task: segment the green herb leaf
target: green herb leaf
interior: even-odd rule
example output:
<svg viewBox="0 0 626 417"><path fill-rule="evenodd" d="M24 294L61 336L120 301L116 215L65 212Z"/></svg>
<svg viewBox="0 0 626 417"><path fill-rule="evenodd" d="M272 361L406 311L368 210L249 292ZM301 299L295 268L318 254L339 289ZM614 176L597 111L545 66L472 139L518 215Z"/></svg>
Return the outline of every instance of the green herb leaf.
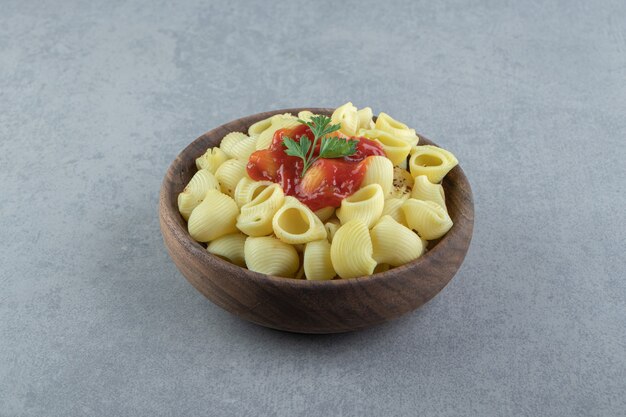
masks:
<svg viewBox="0 0 626 417"><path fill-rule="evenodd" d="M285 153L288 155L303 158L305 157L305 153L303 152L302 151L300 143L299 143L292 139L288 137L283 137L283 143L286 148Z"/></svg>
<svg viewBox="0 0 626 417"><path fill-rule="evenodd" d="M319 158L338 158L352 155L357 152L357 147L358 141L350 139L338 138L330 137L332 138L324 138L321 143L320 153Z"/></svg>

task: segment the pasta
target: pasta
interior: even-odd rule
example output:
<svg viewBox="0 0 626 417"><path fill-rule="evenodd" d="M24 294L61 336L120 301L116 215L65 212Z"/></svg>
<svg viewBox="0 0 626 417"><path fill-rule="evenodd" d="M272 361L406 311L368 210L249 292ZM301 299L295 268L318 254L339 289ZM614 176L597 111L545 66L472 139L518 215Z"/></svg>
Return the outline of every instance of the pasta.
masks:
<svg viewBox="0 0 626 417"><path fill-rule="evenodd" d="M331 245L326 239L308 242L305 248L303 260L304 271L305 275L308 280L329 280L336 276L336 273L333 266L330 253Z"/></svg>
<svg viewBox="0 0 626 417"><path fill-rule="evenodd" d="M423 251L423 245L420 237L407 227L395 221L392 217L387 215L382 217L371 230L370 233L373 249L373 259L380 264L388 264L392 266L399 266L416 259L422 255ZM402 241L402 245L397 243Z"/></svg>
<svg viewBox="0 0 626 417"><path fill-rule="evenodd" d="M271 122L270 126L261 132L258 136L255 146L257 150L265 149L269 147L273 139L274 134L277 130L285 128L292 128L299 125L297 118L289 114L278 115L272 116L270 122Z"/></svg>
<svg viewBox="0 0 626 417"><path fill-rule="evenodd" d="M339 107L335 110L331 116L332 123L341 125L340 131L346 135L350 136L354 136L356 134L359 122L359 118L357 108L349 102Z"/></svg>
<svg viewBox="0 0 626 417"><path fill-rule="evenodd" d="M452 227L453 223L446 210L438 204L431 201L424 201L411 198L404 203L402 209L405 215L408 227L414 230L423 238L429 240L440 238Z"/></svg>
<svg viewBox="0 0 626 417"><path fill-rule="evenodd" d="M362 221L358 219L353 219L342 225L336 233L331 244L331 259L334 269L341 278L353 278L372 274L377 263L373 258L373 248L367 225Z"/></svg>
<svg viewBox="0 0 626 417"><path fill-rule="evenodd" d="M414 185L414 178L409 172L404 169L398 167L394 167L393 188L390 197L403 198L408 198L411 192Z"/></svg>
<svg viewBox="0 0 626 417"><path fill-rule="evenodd" d="M338 219L332 219L324 224L325 228L327 232L328 241L331 242L336 232L340 227L341 225Z"/></svg>
<svg viewBox="0 0 626 417"><path fill-rule="evenodd" d="M386 156L390 159L393 165L398 165L408 156L411 150L411 144L408 142L382 130L374 129L367 130L363 129L359 131L359 136L363 136L381 144Z"/></svg>
<svg viewBox="0 0 626 417"><path fill-rule="evenodd" d="M384 206L384 198L382 188L379 184L371 184L362 188L342 201L341 206L335 213L343 225L353 219L358 219L365 223L368 228L372 226L378 219L382 213Z"/></svg>
<svg viewBox="0 0 626 417"><path fill-rule="evenodd" d="M298 119L300 119L307 122L311 121L311 118L316 115L306 109L305 111L298 112Z"/></svg>
<svg viewBox="0 0 626 417"><path fill-rule="evenodd" d="M229 157L218 147L213 148L209 148L203 155L196 159L196 165L198 170L205 169L209 171L214 174L217 170L219 166L225 162Z"/></svg>
<svg viewBox="0 0 626 417"><path fill-rule="evenodd" d="M234 198L238 206L241 207L250 202L269 186L273 184L272 182L268 181L255 181L246 176L244 176L237 184L234 194Z"/></svg>
<svg viewBox="0 0 626 417"><path fill-rule="evenodd" d="M358 120L357 131L361 129L373 129L375 125L372 119L373 115L372 109L369 106L364 108L357 111L357 118Z"/></svg>
<svg viewBox="0 0 626 417"><path fill-rule="evenodd" d="M287 277L293 277L299 268L299 257L297 252L293 246L272 237L248 237L245 242L244 249L245 261L248 268L253 271L265 274Z"/></svg>
<svg viewBox="0 0 626 417"><path fill-rule="evenodd" d="M199 242L208 242L216 239L220 237L238 231L235 226L238 209L236 204L232 198L216 190L209 190L204 199L197 207L193 209L188 221L188 229L190 234L193 239Z"/></svg>
<svg viewBox="0 0 626 417"><path fill-rule="evenodd" d="M418 144L419 138L416 134L414 129L410 129L407 125L395 120L382 111L378 116L375 125L376 129L387 132L405 141L411 146L415 146Z"/></svg>
<svg viewBox="0 0 626 417"><path fill-rule="evenodd" d="M389 196L393 188L394 173L393 164L388 158L381 156L371 156L365 159L367 162L367 169L361 185L362 187L371 184L377 184L381 186L383 194L385 197Z"/></svg>
<svg viewBox="0 0 626 417"><path fill-rule="evenodd" d="M255 138L250 137L240 132L231 132L224 137L220 143L220 147L228 157L241 160L246 162L250 156L256 149L256 142Z"/></svg>
<svg viewBox="0 0 626 417"><path fill-rule="evenodd" d="M446 209L444 189L441 184L434 184L429 181L427 176L423 175L415 176L415 183L410 197L415 199L434 202Z"/></svg>
<svg viewBox="0 0 626 417"><path fill-rule="evenodd" d="M409 162L410 171L413 176L426 175L432 183L439 183L448 172L458 164L456 157L450 152L438 147L430 145L415 146L411 151L411 156Z"/></svg>
<svg viewBox="0 0 626 417"><path fill-rule="evenodd" d="M381 217L389 216L399 223L405 225L407 225L405 216L402 208L408 196L405 198L397 198L395 197L387 199L385 201Z"/></svg>
<svg viewBox="0 0 626 417"><path fill-rule="evenodd" d="M315 211L315 213L319 219L323 222L324 222L331 218L335 213L335 207L329 206Z"/></svg>
<svg viewBox="0 0 626 417"><path fill-rule="evenodd" d="M250 202L241 207L241 212L237 218L236 223L236 227L244 233L250 236L263 236L271 234L273 231L272 220L278 209L283 205L284 199L284 193L281 187L277 184L273 184L269 186Z"/></svg>
<svg viewBox="0 0 626 417"><path fill-rule="evenodd" d="M237 184L242 178L246 176L246 162L235 159L230 159L223 163L217 170L214 177L219 181L221 190L223 193L233 197Z"/></svg>
<svg viewBox="0 0 626 417"><path fill-rule="evenodd" d="M178 205L179 211L184 219L188 220L192 210L200 204L204 198L206 194L210 189L219 190L220 188L218 181L210 171L202 168L201 170L197 171L183 191L178 197Z"/></svg>
<svg viewBox="0 0 626 417"><path fill-rule="evenodd" d="M227 260L230 262L242 267L246 267L244 252L244 246L247 236L240 233L235 233L222 236L210 242L207 246L208 252Z"/></svg>
<svg viewBox="0 0 626 417"><path fill-rule="evenodd" d="M272 122L272 118L270 117L271 118L264 119L255 123L249 127L248 131L248 135L251 137L255 137L259 136L262 132L266 130L271 126Z"/></svg>
<svg viewBox="0 0 626 417"><path fill-rule="evenodd" d="M272 224L274 233L278 239L286 243L295 244L300 244L307 243L312 241L326 238L326 229L321 221L307 206L303 204L295 197L289 196L285 197L283 206L279 208L273 218Z"/></svg>

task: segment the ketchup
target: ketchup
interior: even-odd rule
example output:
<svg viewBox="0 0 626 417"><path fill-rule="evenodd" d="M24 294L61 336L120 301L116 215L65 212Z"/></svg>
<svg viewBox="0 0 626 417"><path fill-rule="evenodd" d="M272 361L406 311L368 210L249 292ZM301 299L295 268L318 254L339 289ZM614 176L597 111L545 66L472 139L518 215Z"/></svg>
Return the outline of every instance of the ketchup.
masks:
<svg viewBox="0 0 626 417"><path fill-rule="evenodd" d="M259 181L264 180L270 181L280 184L286 195L294 196L314 211L328 206L339 207L343 199L349 196L359 189L367 168L368 156L385 156L382 148L378 143L363 137L350 138L358 141L356 154L339 158L327 159L323 158L316 161L301 178L303 163L302 158L286 155L282 137L289 137L298 142L302 136L306 135L313 142L314 136L309 127L305 125L300 125L292 129L280 129L275 132L271 145L268 149L256 151L250 157L247 166L247 172L251 179ZM320 142L319 140L313 155L319 155Z"/></svg>

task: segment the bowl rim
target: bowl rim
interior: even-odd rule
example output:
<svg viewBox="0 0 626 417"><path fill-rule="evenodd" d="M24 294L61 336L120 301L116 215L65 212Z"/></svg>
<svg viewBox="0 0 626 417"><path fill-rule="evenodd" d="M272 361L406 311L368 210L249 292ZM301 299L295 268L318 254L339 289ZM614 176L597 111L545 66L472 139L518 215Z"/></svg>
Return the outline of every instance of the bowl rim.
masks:
<svg viewBox="0 0 626 417"><path fill-rule="evenodd" d="M172 184L168 181L168 177L174 177L180 173L180 168L187 154L196 151L194 144L206 136L214 134L221 130L234 131L229 129L230 125L247 124L252 119L262 120L276 114L290 113L295 114L301 111L307 110L317 114L331 114L334 108L304 107L280 109L262 112L242 117L222 124L202 134L186 146L176 157L168 167L161 186L159 201L159 215L161 219L161 227L168 227L180 244L203 264L209 264L227 273L244 276L260 284L272 283L279 285L289 285L299 287L305 290L333 289L352 286L364 282L387 280L396 275L400 270L417 268L435 254L454 246L456 240L461 239L461 224L468 223L470 241L472 236L474 211L473 204L473 197L470 184L460 164L455 167L460 180L466 184L469 200L468 205L470 217L462 216L455 221L451 229L439 240L435 246L417 259L403 265L381 272L348 279L316 280L299 279L265 274L247 269L236 265L216 255L210 253L198 242L192 239L187 230L172 217L181 216L177 209L177 203L168 201L168 192ZM440 147L436 143L417 132L421 144L424 140L428 144Z"/></svg>

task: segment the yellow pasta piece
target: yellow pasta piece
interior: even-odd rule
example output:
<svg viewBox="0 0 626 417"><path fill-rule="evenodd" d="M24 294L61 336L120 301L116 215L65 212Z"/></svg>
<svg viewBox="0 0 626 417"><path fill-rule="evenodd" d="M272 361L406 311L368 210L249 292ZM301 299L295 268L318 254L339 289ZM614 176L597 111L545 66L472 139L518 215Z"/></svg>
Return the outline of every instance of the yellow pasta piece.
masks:
<svg viewBox="0 0 626 417"><path fill-rule="evenodd" d="M385 154L391 161L393 165L399 165L409 154L411 150L411 146L408 142L382 130L374 129L364 130L366 129L360 129L358 135L378 142L382 147Z"/></svg>
<svg viewBox="0 0 626 417"><path fill-rule="evenodd" d="M244 176L237 184L234 194L234 198L239 207L243 206L251 201L270 185L275 184L270 181L255 181L246 176Z"/></svg>
<svg viewBox="0 0 626 417"><path fill-rule="evenodd" d="M274 233L278 239L286 243L293 244L301 244L326 238L326 229L321 221L307 206L302 203L295 197L288 196L284 198L284 203L277 211L273 218L272 224Z"/></svg>
<svg viewBox="0 0 626 417"><path fill-rule="evenodd" d="M264 236L273 233L272 223L272 219L279 208L283 205L284 199L284 193L281 187L277 184L273 184L269 186L250 202L241 207L241 212L237 219L236 227L249 236Z"/></svg>
<svg viewBox="0 0 626 417"><path fill-rule="evenodd" d="M325 207L314 212L317 216L322 222L325 222L333 216L335 212L335 207L329 206L330 207Z"/></svg>
<svg viewBox="0 0 626 417"><path fill-rule="evenodd" d="M334 269L341 278L353 278L372 274L376 265L376 261L372 258L373 252L372 244L367 225L362 221L358 219L353 219L342 225L336 233L331 244L331 259Z"/></svg>
<svg viewBox="0 0 626 417"><path fill-rule="evenodd" d="M393 188L394 168L391 160L383 156L368 156L365 161L367 169L361 184L362 187L371 184L379 184L382 189L384 197L386 198L390 195Z"/></svg>
<svg viewBox="0 0 626 417"><path fill-rule="evenodd" d="M197 171L183 191L178 197L178 207L183 219L188 220L192 210L200 204L204 198L209 189L219 190L220 188L218 181L210 171L202 168L201 170Z"/></svg>
<svg viewBox="0 0 626 417"><path fill-rule="evenodd" d="M297 272L299 268L299 257L297 251L290 245L272 237L247 237L244 247L245 261L248 268L253 271L265 274L286 277L293 277Z"/></svg>
<svg viewBox="0 0 626 417"><path fill-rule="evenodd" d="M387 215L382 217L371 230L370 233L373 249L373 259L380 264L388 264L392 266L400 266L418 258L423 254L423 245L419 236L410 229L394 220L392 217Z"/></svg>
<svg viewBox="0 0 626 417"><path fill-rule="evenodd" d="M406 125L392 118L388 114L381 112L378 116L375 124L375 128L389 133L405 141L411 146L416 146L419 140L414 129L411 129Z"/></svg>
<svg viewBox="0 0 626 417"><path fill-rule="evenodd" d="M365 223L368 228L372 226L378 219L381 215L384 207L384 196L381 186L377 184L370 184L360 189L350 196L342 200L341 207L336 210L336 214L343 225L353 219L358 219Z"/></svg>
<svg viewBox="0 0 626 417"><path fill-rule="evenodd" d="M340 227L341 225L338 219L331 219L331 220L325 223L325 228L327 232L328 241L331 242L336 232Z"/></svg>
<svg viewBox="0 0 626 417"><path fill-rule="evenodd" d="M457 165L458 161L454 155L448 151L438 147L430 145L415 146L411 151L411 156L409 162L410 173L415 177L421 175L426 175L432 183L439 183L449 171Z"/></svg>
<svg viewBox="0 0 626 417"><path fill-rule="evenodd" d="M271 117L271 125L266 129L261 132L258 137L256 143L256 150L267 149L271 145L273 138L274 134L277 130L285 128L287 129L292 128L299 125L297 118L289 114L279 114Z"/></svg>
<svg viewBox="0 0 626 417"><path fill-rule="evenodd" d="M381 217L388 216L392 217L397 222L406 226L407 225L405 216L402 208L408 196L401 198L390 198L385 200L385 204L382 212Z"/></svg>
<svg viewBox="0 0 626 417"><path fill-rule="evenodd" d="M247 162L250 156L256 149L256 139L240 132L231 132L223 138L220 144L220 148L226 153L229 158L239 159Z"/></svg>
<svg viewBox="0 0 626 417"><path fill-rule="evenodd" d="M204 199L192 212L188 221L188 229L190 234L193 239L199 242L208 242L228 234L237 232L235 225L238 212L238 207L232 198L216 190L209 190Z"/></svg>
<svg viewBox="0 0 626 417"><path fill-rule="evenodd" d="M251 137L258 137L262 132L266 130L271 126L272 122L272 118L270 117L271 118L264 119L255 123L249 127L248 131L248 135Z"/></svg>
<svg viewBox="0 0 626 417"><path fill-rule="evenodd" d="M305 110L298 113L298 119L302 120L306 122L310 122L312 117L316 115L310 111L306 110Z"/></svg>
<svg viewBox="0 0 626 417"><path fill-rule="evenodd" d="M305 275L307 280L329 280L336 276L336 273L333 267L330 254L331 244L325 239L322 240L314 241L307 243L304 252L303 263Z"/></svg>
<svg viewBox="0 0 626 417"><path fill-rule="evenodd" d="M371 107L366 107L357 111L357 115L358 123L356 131L363 129L373 129L375 125L373 121L373 115Z"/></svg>
<svg viewBox="0 0 626 417"><path fill-rule="evenodd" d="M247 236L240 233L235 233L222 236L210 242L207 247L208 252L227 260L232 263L242 267L246 267L244 252L244 246Z"/></svg>
<svg viewBox="0 0 626 417"><path fill-rule="evenodd" d="M399 167L394 167L394 171L393 188L390 195L391 198L408 198L412 190L414 183L414 179L412 175L407 171Z"/></svg>
<svg viewBox="0 0 626 417"><path fill-rule="evenodd" d="M334 124L341 124L341 132L348 136L355 136L358 128L359 118L357 112L357 108L350 102L349 102L339 107L332 113L331 118L331 122Z"/></svg>
<svg viewBox="0 0 626 417"><path fill-rule="evenodd" d="M408 227L414 230L423 238L429 240L440 238L449 231L453 224L452 220L445 209L436 203L429 201L418 200L411 198L404 203L402 208L407 222Z"/></svg>
<svg viewBox="0 0 626 417"><path fill-rule="evenodd" d="M228 160L228 156L218 146L213 148L209 148L203 155L196 159L196 165L198 170L202 169L206 169L214 174L217 170L219 166Z"/></svg>
<svg viewBox="0 0 626 417"><path fill-rule="evenodd" d="M445 193L441 184L434 184L430 182L427 176L423 175L415 176L415 182L411 194L411 198L418 199L416 200L432 201L446 209L445 197Z"/></svg>
<svg viewBox="0 0 626 417"><path fill-rule="evenodd" d="M246 162L235 159L230 159L222 164L216 171L215 176L220 184L221 190L223 193L233 197L237 184L243 177L247 176L246 167Z"/></svg>

